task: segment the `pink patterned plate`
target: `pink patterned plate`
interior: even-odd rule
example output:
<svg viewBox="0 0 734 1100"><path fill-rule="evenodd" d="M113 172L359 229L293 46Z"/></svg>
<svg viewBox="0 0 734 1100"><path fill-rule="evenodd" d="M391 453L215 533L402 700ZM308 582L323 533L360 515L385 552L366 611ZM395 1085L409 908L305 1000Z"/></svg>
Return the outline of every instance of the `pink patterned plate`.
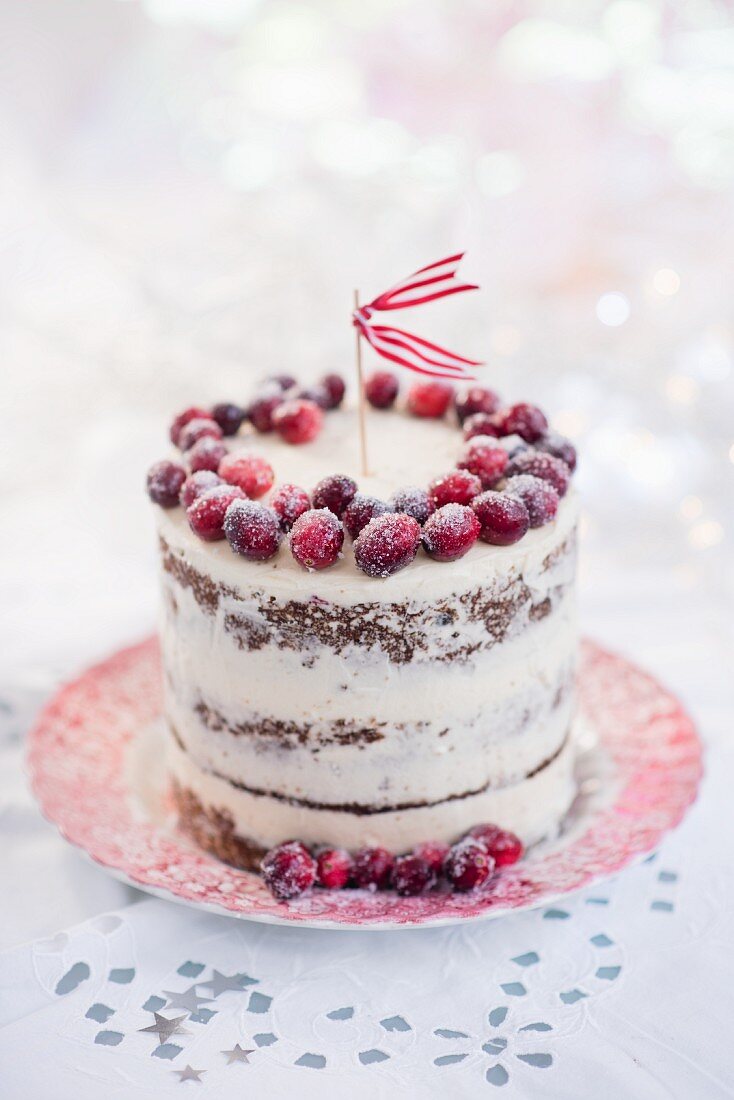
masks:
<svg viewBox="0 0 734 1100"><path fill-rule="evenodd" d="M257 875L237 870L204 853L177 830L167 804L159 738L161 714L160 667L157 640L150 639L111 657L62 689L44 711L29 738L29 768L33 789L45 816L71 841L118 878L163 897L246 919L320 927L374 929L435 925L500 916L512 910L544 905L615 872L654 849L667 831L676 826L695 798L702 771L701 746L691 720L669 692L624 659L585 641L580 664L579 795L557 840L536 846L518 865L504 870L489 887L470 894L433 893L417 898L401 898L391 892L313 890L312 895L287 903L276 902Z"/></svg>

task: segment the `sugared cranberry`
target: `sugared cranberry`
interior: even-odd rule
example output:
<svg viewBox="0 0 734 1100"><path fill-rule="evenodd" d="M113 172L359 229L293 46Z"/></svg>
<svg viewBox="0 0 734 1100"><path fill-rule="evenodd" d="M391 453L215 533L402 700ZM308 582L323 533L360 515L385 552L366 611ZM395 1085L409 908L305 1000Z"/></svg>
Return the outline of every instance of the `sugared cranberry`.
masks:
<svg viewBox="0 0 734 1100"><path fill-rule="evenodd" d="M246 413L244 409L238 405L231 403L219 403L214 406L211 411L211 416L221 428L223 435L227 437L235 435L238 431L245 417Z"/></svg>
<svg viewBox="0 0 734 1100"><path fill-rule="evenodd" d="M532 443L542 436L549 426L543 411L535 406L525 403L518 403L502 411L497 416L500 435L518 434L528 442Z"/></svg>
<svg viewBox="0 0 734 1100"><path fill-rule="evenodd" d="M512 476L520 474L529 474L547 481L553 486L560 497L564 496L568 489L570 478L570 471L566 463L551 454L530 448L512 458L508 467L508 474Z"/></svg>
<svg viewBox="0 0 734 1100"><path fill-rule="evenodd" d="M480 538L489 544L501 546L512 545L521 539L526 533L530 525L528 510L521 499L490 490L473 499L472 507L476 514L481 526Z"/></svg>
<svg viewBox="0 0 734 1100"><path fill-rule="evenodd" d="M277 407L273 413L272 420L273 425L284 441L290 444L302 444L312 441L320 432L323 422L323 413L320 407L314 402L302 399L294 399L285 402Z"/></svg>
<svg viewBox="0 0 734 1100"><path fill-rule="evenodd" d="M297 379L286 373L280 373L265 378L265 386L277 386L282 392L286 392L297 385Z"/></svg>
<svg viewBox="0 0 734 1100"><path fill-rule="evenodd" d="M482 491L482 484L478 477L468 471L458 469L433 480L430 484L428 491L437 508L449 503L455 503L467 505Z"/></svg>
<svg viewBox="0 0 734 1100"><path fill-rule="evenodd" d="M317 855L317 865L316 880L317 884L325 888L340 889L346 886L352 874L353 868L353 862L347 850L330 848L321 850Z"/></svg>
<svg viewBox="0 0 734 1100"><path fill-rule="evenodd" d="M390 499L391 510L411 516L422 526L430 516L434 513L436 506L434 501L425 490L417 487L407 487L396 491Z"/></svg>
<svg viewBox="0 0 734 1100"><path fill-rule="evenodd" d="M418 417L439 419L445 415L453 395L453 386L440 382L415 383L408 392L407 401L407 407L409 412Z"/></svg>
<svg viewBox="0 0 734 1100"><path fill-rule="evenodd" d="M495 440L487 436L476 436L469 441L465 449L463 457L458 463L458 467L469 471L478 477L484 489L492 488L500 481L508 465L508 454L503 448L498 446Z"/></svg>
<svg viewBox="0 0 734 1100"><path fill-rule="evenodd" d="M300 515L293 525L290 535L290 545L293 556L302 566L310 571L324 569L334 564L338 559L342 549L344 536L342 526L337 517L327 509L311 509Z"/></svg>
<svg viewBox="0 0 734 1100"><path fill-rule="evenodd" d="M209 411L201 407L189 407L178 415L171 424L169 434L172 443L177 446L179 445L179 439L181 430L191 421L195 419L206 419L210 417Z"/></svg>
<svg viewBox="0 0 734 1100"><path fill-rule="evenodd" d="M226 511L223 527L228 543L234 552L251 561L264 561L274 556L278 549L282 535L276 514L269 508L255 501L247 499L240 499L232 502Z"/></svg>
<svg viewBox="0 0 734 1100"><path fill-rule="evenodd" d="M495 392L487 388L479 386L472 386L457 393L454 400L455 407L459 421L462 425L468 417L479 413L491 415L497 411L500 406L500 399Z"/></svg>
<svg viewBox="0 0 734 1100"><path fill-rule="evenodd" d="M577 454L574 445L566 438L554 431L548 431L534 443L537 449L550 454L566 463L571 473L575 470L577 462Z"/></svg>
<svg viewBox="0 0 734 1100"><path fill-rule="evenodd" d="M464 439L468 440L476 436L483 436L498 437L500 433L497 421L496 416L483 413L477 413L469 416L463 423L463 429Z"/></svg>
<svg viewBox="0 0 734 1100"><path fill-rule="evenodd" d="M328 373L321 378L319 384L328 393L329 402L326 409L332 410L338 408L342 403L346 390L346 385L341 375L334 373Z"/></svg>
<svg viewBox="0 0 734 1100"><path fill-rule="evenodd" d="M559 502L559 495L549 482L529 474L522 474L509 478L504 485L504 491L507 495L519 498L525 505L528 511L530 527L537 528L551 521L556 515Z"/></svg>
<svg viewBox="0 0 734 1100"><path fill-rule="evenodd" d="M473 827L469 832L470 835L484 844L488 852L493 859L496 867L508 866L518 861L524 853L524 847L521 840L513 833L492 824L482 824Z"/></svg>
<svg viewBox="0 0 734 1100"><path fill-rule="evenodd" d="M354 555L357 566L369 576L385 578L397 572L412 562L417 552L420 541L421 529L417 521L408 515L391 513L373 518L361 532L354 542Z"/></svg>
<svg viewBox="0 0 734 1100"><path fill-rule="evenodd" d="M195 499L186 512L187 518L192 531L205 541L216 541L224 538L224 531L223 526L226 512L229 506L234 500L244 498L244 494L238 487L225 484L221 484L207 490Z"/></svg>
<svg viewBox="0 0 734 1100"><path fill-rule="evenodd" d="M389 505L377 498L357 491L343 513L342 519L345 529L352 539L356 538L371 519L377 516L385 514L394 510Z"/></svg>
<svg viewBox="0 0 734 1100"><path fill-rule="evenodd" d="M227 449L222 440L206 436L199 439L184 455L191 472L204 471L216 472L222 460L227 455Z"/></svg>
<svg viewBox="0 0 734 1100"><path fill-rule="evenodd" d="M152 465L147 474L146 483L147 493L153 502L165 508L175 507L179 502L179 495L187 475L182 466L167 460L163 460Z"/></svg>
<svg viewBox="0 0 734 1100"><path fill-rule="evenodd" d="M357 484L352 478L342 474L334 474L324 478L317 484L312 493L313 504L314 508L326 508L341 518L346 508L357 492Z"/></svg>
<svg viewBox="0 0 734 1100"><path fill-rule="evenodd" d="M366 379L364 389L366 398L372 406L378 409L387 409L393 405L399 392L399 385L397 377L389 371L376 371Z"/></svg>
<svg viewBox="0 0 734 1100"><path fill-rule="evenodd" d="M279 518L281 529L286 532L290 530L298 517L307 511L312 507L308 493L303 489L295 485L287 483L278 487L270 499L269 504Z"/></svg>
<svg viewBox="0 0 734 1100"><path fill-rule="evenodd" d="M438 509L426 522L423 528L422 543L427 554L436 561L445 562L453 561L464 556L477 540L481 529L480 523L472 508L454 503L450 503Z"/></svg>
<svg viewBox="0 0 734 1100"><path fill-rule="evenodd" d="M330 408L330 398L328 392L324 386L320 384L315 384L310 386L299 388L291 397L306 400L315 403L320 408L325 411Z"/></svg>
<svg viewBox="0 0 734 1100"><path fill-rule="evenodd" d="M392 884L397 893L402 896L417 896L435 884L436 878L435 872L425 860L414 854L409 854L395 858L391 879Z"/></svg>
<svg viewBox="0 0 734 1100"><path fill-rule="evenodd" d="M198 496L202 495L205 491L223 483L216 473L208 470L202 470L191 474L184 482L180 492L179 499L182 506L187 509Z"/></svg>
<svg viewBox="0 0 734 1100"><path fill-rule="evenodd" d="M257 499L264 495L272 487L275 477L273 469L269 463L262 457L255 454L243 452L232 452L223 458L218 469L219 476L230 484L237 485L245 495L252 499Z"/></svg>
<svg viewBox="0 0 734 1100"><path fill-rule="evenodd" d="M436 841L427 841L416 845L413 850L413 854L427 863L437 877L441 873L444 861L449 851L449 845Z"/></svg>
<svg viewBox="0 0 734 1100"><path fill-rule="evenodd" d="M353 866L352 881L357 888L384 889L388 887L395 857L388 851L380 847L365 847L358 850L353 857Z"/></svg>
<svg viewBox="0 0 734 1100"><path fill-rule="evenodd" d="M484 883L494 869L494 861L481 841L471 836L467 836L451 847L444 863L444 874L455 891L468 891Z"/></svg>
<svg viewBox="0 0 734 1100"><path fill-rule="evenodd" d="M273 430L273 415L275 411L285 401L279 387L272 385L268 389L255 396L248 407L247 415L254 428L261 433L267 433Z"/></svg>
<svg viewBox="0 0 734 1100"><path fill-rule="evenodd" d="M178 446L183 451L187 451L200 439L208 437L221 440L222 436L222 431L220 427L211 417L193 419L183 426L179 434Z"/></svg>
<svg viewBox="0 0 734 1100"><path fill-rule="evenodd" d="M496 445L503 448L507 453L510 459L523 452L531 449L532 445L527 442L518 434L509 435L501 437L496 440Z"/></svg>
<svg viewBox="0 0 734 1100"><path fill-rule="evenodd" d="M299 841L292 841L280 845L270 850L263 859L261 866L264 879L272 894L279 900L287 900L301 895L313 885L316 875L316 862L306 848Z"/></svg>

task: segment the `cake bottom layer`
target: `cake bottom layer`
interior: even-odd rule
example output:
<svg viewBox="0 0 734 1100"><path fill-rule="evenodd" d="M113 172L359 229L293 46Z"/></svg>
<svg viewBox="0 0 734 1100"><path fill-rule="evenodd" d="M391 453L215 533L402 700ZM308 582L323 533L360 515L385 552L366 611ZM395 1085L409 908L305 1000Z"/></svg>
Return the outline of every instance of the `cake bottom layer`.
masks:
<svg viewBox="0 0 734 1100"><path fill-rule="evenodd" d="M295 805L285 800L241 790L226 780L202 770L179 747L173 737L169 737L168 757L173 797L182 830L192 836L199 845L227 862L246 869L256 869L263 852L281 841L297 838L309 845L330 845L354 850L365 845L381 845L399 854L424 840L435 840L452 843L477 823L492 822L516 833L527 846L554 833L576 794L573 774L575 751L570 731L559 751L521 781L432 804L364 814L338 808Z"/></svg>

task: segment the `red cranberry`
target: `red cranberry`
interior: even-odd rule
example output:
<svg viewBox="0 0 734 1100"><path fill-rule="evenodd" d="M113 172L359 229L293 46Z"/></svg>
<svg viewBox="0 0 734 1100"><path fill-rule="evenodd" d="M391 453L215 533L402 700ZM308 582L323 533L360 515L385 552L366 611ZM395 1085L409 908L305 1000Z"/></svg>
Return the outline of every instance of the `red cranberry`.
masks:
<svg viewBox="0 0 734 1100"><path fill-rule="evenodd" d="M342 403L346 390L346 385L343 379L339 374L333 373L328 373L321 378L319 385L326 391L329 400L326 409L331 410L338 408Z"/></svg>
<svg viewBox="0 0 734 1100"><path fill-rule="evenodd" d="M209 436L203 436L184 454L191 472L204 471L216 472L222 460L227 453L227 448L220 439L216 439Z"/></svg>
<svg viewBox="0 0 734 1100"><path fill-rule="evenodd" d="M248 407L247 415L254 428L261 433L267 433L274 429L273 416L276 409L285 402L280 388L272 385L270 388L255 396Z"/></svg>
<svg viewBox="0 0 734 1100"><path fill-rule="evenodd" d="M513 434L517 434L531 444L541 437L548 427L548 422L543 412L535 406L525 403L518 403L503 411L498 414L498 422L500 434L504 436Z"/></svg>
<svg viewBox="0 0 734 1100"><path fill-rule="evenodd" d="M513 833L492 824L474 826L468 834L483 843L498 868L513 864L521 858L524 852L524 847L521 840Z"/></svg>
<svg viewBox="0 0 734 1100"><path fill-rule="evenodd" d="M388 851L380 847L363 847L356 852L353 859L353 872L352 881L357 888L385 889L388 887L395 857Z"/></svg>
<svg viewBox="0 0 734 1100"><path fill-rule="evenodd" d="M397 512L406 514L413 517L422 526L434 512L436 506L433 500L425 490L417 487L408 487L396 491L390 499L391 510Z"/></svg>
<svg viewBox="0 0 734 1100"><path fill-rule="evenodd" d="M351 538L355 539L371 519L377 516L385 514L394 510L389 505L375 497L357 491L344 512L342 518L344 526Z"/></svg>
<svg viewBox="0 0 734 1100"><path fill-rule="evenodd" d="M397 893L402 896L417 896L435 884L436 876L430 865L414 853L395 858L391 879L392 884Z"/></svg>
<svg viewBox="0 0 734 1100"><path fill-rule="evenodd" d="M452 846L444 862L444 874L455 891L468 891L484 883L494 869L494 861L481 841L471 836L467 836Z"/></svg>
<svg viewBox="0 0 734 1100"><path fill-rule="evenodd" d="M441 873L444 861L449 851L449 846L444 843L436 841L427 841L416 845L413 850L413 854L427 863L436 876Z"/></svg>
<svg viewBox="0 0 734 1100"><path fill-rule="evenodd" d="M464 439L468 440L476 436L482 436L499 437L499 431L496 416L483 413L477 413L469 416L463 423L463 429Z"/></svg>
<svg viewBox="0 0 734 1100"><path fill-rule="evenodd" d="M282 392L286 392L297 385L297 379L286 373L280 373L268 377L265 381L265 386L277 386Z"/></svg>
<svg viewBox="0 0 734 1100"><path fill-rule="evenodd" d="M344 474L334 474L323 478L315 487L312 494L314 508L326 508L341 518L346 508L357 492L357 485L354 480Z"/></svg>
<svg viewBox="0 0 734 1100"><path fill-rule="evenodd" d="M223 483L216 473L208 470L203 470L190 474L183 484L179 497L180 502L185 509L193 503L195 499L207 490Z"/></svg>
<svg viewBox="0 0 734 1100"><path fill-rule="evenodd" d="M341 523L333 513L326 509L312 509L303 513L294 523L290 535L290 545L293 556L303 567L311 571L318 570L331 566L338 560L342 549L344 536Z"/></svg>
<svg viewBox="0 0 734 1100"><path fill-rule="evenodd" d="M299 487L292 484L287 483L278 487L270 499L269 504L279 518L280 526L283 531L289 531L299 516L311 508L311 501L306 491Z"/></svg>
<svg viewBox="0 0 734 1100"><path fill-rule="evenodd" d="M317 856L317 869L316 880L317 884L325 888L340 889L346 886L352 874L353 868L353 862L348 852L343 849L326 848L319 852Z"/></svg>
<svg viewBox="0 0 734 1100"><path fill-rule="evenodd" d="M455 470L433 480L429 486L429 493L438 509L447 503L455 503L467 505L482 491L482 484L477 476L465 470Z"/></svg>
<svg viewBox="0 0 734 1100"><path fill-rule="evenodd" d="M421 529L417 521L408 515L391 513L373 518L361 532L354 543L355 564L370 577L387 577L397 572L412 562L415 557L420 541Z"/></svg>
<svg viewBox="0 0 734 1100"><path fill-rule="evenodd" d="M234 500L243 498L244 494L238 487L222 484L207 490L195 499L186 512L187 518L192 531L205 541L216 541L224 538L224 530L223 526L226 512L229 506Z"/></svg>
<svg viewBox="0 0 734 1100"><path fill-rule="evenodd" d="M512 476L520 474L529 474L547 481L553 486L561 498L566 494L570 481L570 471L566 463L550 454L529 448L511 459L508 469L508 474Z"/></svg>
<svg viewBox="0 0 734 1100"><path fill-rule="evenodd" d="M277 407L273 413L272 420L273 425L284 441L290 444L302 444L312 441L320 432L323 422L323 412L315 402L301 399L293 399L285 402Z"/></svg>
<svg viewBox="0 0 734 1100"><path fill-rule="evenodd" d="M570 441L555 431L548 431L536 441L535 445L537 449L550 454L566 463L571 473L576 469L577 457L576 449Z"/></svg>
<svg viewBox="0 0 734 1100"><path fill-rule="evenodd" d="M194 419L207 419L210 415L206 409L199 407L189 407L178 415L171 424L169 434L171 441L174 445L178 446L180 433L184 426Z"/></svg>
<svg viewBox="0 0 734 1100"><path fill-rule="evenodd" d="M457 560L466 554L476 541L481 530L481 525L474 511L468 506L451 503L440 507L426 522L423 528L422 541L426 553L436 561L447 562Z"/></svg>
<svg viewBox="0 0 734 1100"><path fill-rule="evenodd" d="M483 493L472 502L472 507L476 514L481 526L480 539L493 545L504 546L514 544L525 535L530 525L528 510L521 499L490 490Z"/></svg>
<svg viewBox="0 0 734 1100"><path fill-rule="evenodd" d="M530 527L537 528L551 521L556 515L559 502L559 495L549 482L528 474L521 474L508 479L504 486L504 491L507 495L519 498L525 505L528 511Z"/></svg>
<svg viewBox="0 0 734 1100"><path fill-rule="evenodd" d="M218 470L219 475L226 481L241 488L244 494L252 499L261 498L272 486L275 479L274 471L268 462L262 457L251 453L235 452L225 456L222 460Z"/></svg>
<svg viewBox="0 0 734 1100"><path fill-rule="evenodd" d="M301 895L313 885L316 875L316 862L306 848L299 841L292 841L277 846L269 851L262 860L261 866L264 879L272 894L279 900L287 900Z"/></svg>
<svg viewBox="0 0 734 1100"><path fill-rule="evenodd" d="M490 415L496 412L500 406L500 399L494 391L480 386L471 386L456 394L454 402L458 418L461 425L469 417L476 414L486 414Z"/></svg>
<svg viewBox="0 0 734 1100"><path fill-rule="evenodd" d="M235 435L238 431L245 417L246 413L244 409L238 405L231 403L219 403L214 406L211 411L211 416L216 422L222 430L222 434L227 437Z"/></svg>
<svg viewBox="0 0 734 1100"><path fill-rule="evenodd" d="M390 408L395 402L399 389L398 378L389 371L376 371L366 379L364 387L365 397L374 408L381 409Z"/></svg>
<svg viewBox="0 0 734 1100"><path fill-rule="evenodd" d="M496 442L490 437L482 436L476 436L470 440L464 452L464 456L458 464L459 468L468 470L479 478L484 489L492 488L500 481L508 465L508 453L501 447L497 446Z"/></svg>
<svg viewBox="0 0 734 1100"><path fill-rule="evenodd" d="M232 502L226 511L223 527L226 538L233 551L250 561L264 561L274 556L278 549L282 535L276 514L268 507L249 499L239 499Z"/></svg>
<svg viewBox="0 0 734 1100"><path fill-rule="evenodd" d="M207 437L222 440L222 431L219 426L210 416L205 418L197 418L193 419L183 426L179 434L178 446L183 451L187 451L200 439Z"/></svg>
<svg viewBox="0 0 734 1100"><path fill-rule="evenodd" d="M439 419L445 415L454 392L452 386L442 382L415 383L408 392L407 401L407 407L409 412L418 417Z"/></svg>
<svg viewBox="0 0 734 1100"><path fill-rule="evenodd" d="M186 479L186 472L183 467L173 462L165 460L154 464L147 473L146 486L149 497L155 503L165 508L175 507L179 502L179 494Z"/></svg>

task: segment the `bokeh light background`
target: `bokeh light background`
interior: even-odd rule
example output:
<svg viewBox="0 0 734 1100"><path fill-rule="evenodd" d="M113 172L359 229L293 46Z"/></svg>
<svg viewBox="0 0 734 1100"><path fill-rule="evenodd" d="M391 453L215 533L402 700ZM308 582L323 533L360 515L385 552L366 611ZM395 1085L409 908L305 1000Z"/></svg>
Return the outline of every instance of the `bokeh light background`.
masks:
<svg viewBox="0 0 734 1100"><path fill-rule="evenodd" d="M2 157L3 400L2 603L13 644L3 671L15 690L35 690L152 625L156 598L152 530L141 486L145 467L164 449L164 422L189 401L245 397L259 376L285 369L306 378L329 368L353 372L349 310L353 285L373 294L409 271L461 247L468 250L464 273L482 284L482 293L439 303L409 319L419 332L488 362L484 377L509 397L536 400L581 448L580 484L586 499L582 592L585 623L607 640L667 671L730 646L732 483L734 472L734 24L728 3L531 0L260 0L5 0L0 12L3 48Z"/></svg>

